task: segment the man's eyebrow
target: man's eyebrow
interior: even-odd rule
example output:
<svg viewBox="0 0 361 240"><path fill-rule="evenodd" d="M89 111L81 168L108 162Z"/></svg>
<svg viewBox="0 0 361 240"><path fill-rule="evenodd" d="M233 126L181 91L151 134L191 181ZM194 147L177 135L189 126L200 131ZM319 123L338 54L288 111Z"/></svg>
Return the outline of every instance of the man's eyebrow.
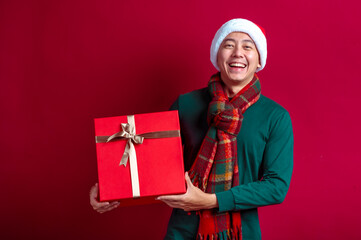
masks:
<svg viewBox="0 0 361 240"><path fill-rule="evenodd" d="M242 42L247 42L252 44L255 45L254 41L253 41L249 39L244 39L246 40L242 40Z"/></svg>
<svg viewBox="0 0 361 240"><path fill-rule="evenodd" d="M224 42L229 41L235 42L235 40L231 38L226 38L225 40L224 38Z"/></svg>
<svg viewBox="0 0 361 240"><path fill-rule="evenodd" d="M245 39L241 41L244 43L250 43L254 45L256 44L250 39ZM232 42L236 42L235 39L231 38L226 38L226 40L225 38L223 42L232 41Z"/></svg>

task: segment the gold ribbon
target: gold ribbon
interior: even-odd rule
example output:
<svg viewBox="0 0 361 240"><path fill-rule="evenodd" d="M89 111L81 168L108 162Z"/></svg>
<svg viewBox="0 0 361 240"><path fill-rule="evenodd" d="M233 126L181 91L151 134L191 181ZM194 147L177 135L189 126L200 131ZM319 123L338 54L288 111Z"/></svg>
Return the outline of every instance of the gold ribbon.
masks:
<svg viewBox="0 0 361 240"><path fill-rule="evenodd" d="M133 197L140 197L139 186L139 180L138 173L136 152L133 143L138 144L142 144L145 137L147 139L161 138L180 137L180 130L164 131L150 132L137 135L135 130L135 126L134 115L128 115L127 117L128 123L121 123L122 130L110 136L96 136L96 143L106 143L121 140L128 140L123 154L120 162L119 166L123 165L126 166L129 158L130 163L131 179L132 185Z"/></svg>

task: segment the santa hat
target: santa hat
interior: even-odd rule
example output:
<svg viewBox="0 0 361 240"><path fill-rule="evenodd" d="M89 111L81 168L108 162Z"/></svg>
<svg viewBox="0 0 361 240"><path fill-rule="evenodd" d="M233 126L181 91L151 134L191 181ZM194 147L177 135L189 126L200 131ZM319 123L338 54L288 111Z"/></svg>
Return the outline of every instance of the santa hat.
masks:
<svg viewBox="0 0 361 240"><path fill-rule="evenodd" d="M215 68L219 71L220 70L217 64L217 56L219 48L222 42L227 35L233 32L243 32L247 34L251 37L255 44L259 54L260 58L260 63L261 67L257 68L256 73L264 68L266 64L267 54L267 44L264 30L260 27L249 20L239 18L237 19L233 19L229 21L222 25L220 29L216 32L215 36L212 42L210 53L210 59Z"/></svg>

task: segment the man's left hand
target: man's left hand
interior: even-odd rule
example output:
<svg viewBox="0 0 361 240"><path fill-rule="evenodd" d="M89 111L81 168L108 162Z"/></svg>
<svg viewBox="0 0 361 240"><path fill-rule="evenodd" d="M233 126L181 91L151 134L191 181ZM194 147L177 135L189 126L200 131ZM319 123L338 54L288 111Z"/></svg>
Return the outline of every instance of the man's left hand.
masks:
<svg viewBox="0 0 361 240"><path fill-rule="evenodd" d="M179 195L170 195L160 196L156 199L164 202L168 205L173 208L179 208L185 211L195 211L205 209L210 209L218 207L217 199L215 194L204 193L203 191L193 185L189 177L186 171L185 178L187 186L187 190L185 194Z"/></svg>

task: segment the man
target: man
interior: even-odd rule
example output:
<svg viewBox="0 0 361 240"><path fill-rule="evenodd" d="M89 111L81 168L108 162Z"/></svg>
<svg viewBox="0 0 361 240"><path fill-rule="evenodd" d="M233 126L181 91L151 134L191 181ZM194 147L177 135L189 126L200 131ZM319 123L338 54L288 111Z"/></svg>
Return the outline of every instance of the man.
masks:
<svg viewBox="0 0 361 240"><path fill-rule="evenodd" d="M260 93L261 87L256 73L265 67L267 55L267 45L264 33L256 24L244 19L233 19L224 24L216 33L211 46L211 61L219 72L212 76L207 88L194 91L180 96L171 107L179 111L184 151L184 159L186 174L187 192L182 195L162 196L158 198L174 208L169 223L165 239L261 239L257 207L280 203L283 201L288 190L293 168L293 137L291 121L286 110ZM97 188L91 189L91 205L100 212L114 209L118 203L99 203L95 201Z"/></svg>

